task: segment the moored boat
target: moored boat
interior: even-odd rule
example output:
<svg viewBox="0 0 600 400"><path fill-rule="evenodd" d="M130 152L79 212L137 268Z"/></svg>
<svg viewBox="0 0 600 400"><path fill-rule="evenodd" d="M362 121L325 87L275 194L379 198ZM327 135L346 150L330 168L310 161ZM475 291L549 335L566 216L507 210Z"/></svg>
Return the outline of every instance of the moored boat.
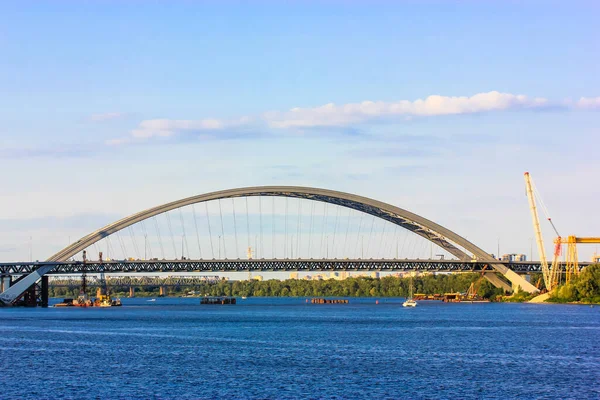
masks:
<svg viewBox="0 0 600 400"><path fill-rule="evenodd" d="M411 273L410 281L409 292L409 296L403 304L403 307L415 307L417 306L417 302L413 299L413 278Z"/></svg>

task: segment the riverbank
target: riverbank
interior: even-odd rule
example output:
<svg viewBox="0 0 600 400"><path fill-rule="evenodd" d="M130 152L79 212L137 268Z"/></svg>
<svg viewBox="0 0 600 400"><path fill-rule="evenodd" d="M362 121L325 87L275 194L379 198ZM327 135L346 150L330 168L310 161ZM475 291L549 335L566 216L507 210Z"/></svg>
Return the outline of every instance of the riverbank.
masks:
<svg viewBox="0 0 600 400"><path fill-rule="evenodd" d="M315 297L319 296L340 297L405 297L409 294L410 278L387 276L381 278L359 277L352 277L345 279L322 279L306 280L302 279L272 280L222 281L215 283L205 283L192 287L166 287L166 295L175 296L181 296L193 292L198 295L248 297ZM461 274L426 275L413 278L414 292L428 295L459 292L465 293L474 282L480 281L478 295L487 299L493 299L505 293L501 290L494 287L485 280L481 281L481 275L476 273L465 273ZM79 288L51 288L50 297L76 297L79 292ZM160 287L135 288L135 297L159 297ZM114 296L129 297L129 288L119 287L110 290Z"/></svg>

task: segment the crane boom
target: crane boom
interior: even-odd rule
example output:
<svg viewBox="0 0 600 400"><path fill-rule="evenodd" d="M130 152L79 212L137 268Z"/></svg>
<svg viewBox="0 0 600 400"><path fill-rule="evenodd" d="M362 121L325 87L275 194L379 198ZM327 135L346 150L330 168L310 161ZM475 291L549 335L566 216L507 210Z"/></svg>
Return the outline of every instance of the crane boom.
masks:
<svg viewBox="0 0 600 400"><path fill-rule="evenodd" d="M552 286L552 282L551 278L543 242L543 239L540 226L535 197L533 191L531 179L529 172L525 172L524 177L526 185L526 190L531 212L534 231L536 238L537 246L541 262L544 281L547 289L550 290Z"/></svg>
<svg viewBox="0 0 600 400"><path fill-rule="evenodd" d="M600 242L600 237L580 237L570 236L566 238L561 238L561 243L573 243L592 244L599 244Z"/></svg>

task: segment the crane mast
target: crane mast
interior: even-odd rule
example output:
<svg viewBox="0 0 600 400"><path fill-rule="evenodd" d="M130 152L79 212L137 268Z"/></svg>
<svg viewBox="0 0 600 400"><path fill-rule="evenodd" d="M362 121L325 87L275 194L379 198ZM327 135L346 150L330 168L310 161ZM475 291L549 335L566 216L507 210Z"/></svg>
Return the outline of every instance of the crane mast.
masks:
<svg viewBox="0 0 600 400"><path fill-rule="evenodd" d="M547 289L551 291L552 285L552 281L545 252L539 220L536 203L529 172L525 172L524 177L526 184L526 190L531 212L534 231L536 238L537 246L541 262L544 281Z"/></svg>

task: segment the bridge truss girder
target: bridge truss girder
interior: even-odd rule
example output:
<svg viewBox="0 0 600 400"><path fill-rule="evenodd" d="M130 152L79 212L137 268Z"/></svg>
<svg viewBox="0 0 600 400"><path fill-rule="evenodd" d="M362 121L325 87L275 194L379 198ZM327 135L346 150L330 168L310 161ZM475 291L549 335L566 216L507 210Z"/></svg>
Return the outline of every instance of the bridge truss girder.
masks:
<svg viewBox="0 0 600 400"><path fill-rule="evenodd" d="M354 260L346 259L257 259L247 260L234 259L230 260L148 260L126 261L106 261L102 263L91 261L84 263L80 261L25 263L0 263L0 276L19 275L25 275L41 268L51 268L51 276L81 274L85 268L86 273L142 273L208 272L250 272L333 271L390 271L445 272L478 272L489 266L488 262L454 260L358 259ZM541 272L543 266L538 262L508 262L502 264L519 274L525 274ZM564 263L559 266L564 270Z"/></svg>

